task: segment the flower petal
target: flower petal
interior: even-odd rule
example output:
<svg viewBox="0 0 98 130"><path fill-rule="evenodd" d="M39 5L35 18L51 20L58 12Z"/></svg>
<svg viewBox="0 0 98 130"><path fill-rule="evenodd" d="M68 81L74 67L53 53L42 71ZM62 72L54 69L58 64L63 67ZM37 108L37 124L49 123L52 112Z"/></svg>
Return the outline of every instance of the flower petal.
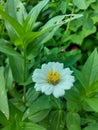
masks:
<svg viewBox="0 0 98 130"><path fill-rule="evenodd" d="M64 69L63 69L61 73L63 77L64 76L66 75L70 75L74 72L69 69L71 68L66 68Z"/></svg>
<svg viewBox="0 0 98 130"><path fill-rule="evenodd" d="M42 93L43 91L46 95L50 95L53 91L54 89L52 85L46 84L45 85L42 90Z"/></svg>
<svg viewBox="0 0 98 130"><path fill-rule="evenodd" d="M58 98L64 95L65 93L64 89L57 87L56 87L53 92L53 95L57 98Z"/></svg>
<svg viewBox="0 0 98 130"><path fill-rule="evenodd" d="M40 69L36 69L33 74L32 76L32 80L35 82L40 83L48 82L46 80L46 76L45 72Z"/></svg>

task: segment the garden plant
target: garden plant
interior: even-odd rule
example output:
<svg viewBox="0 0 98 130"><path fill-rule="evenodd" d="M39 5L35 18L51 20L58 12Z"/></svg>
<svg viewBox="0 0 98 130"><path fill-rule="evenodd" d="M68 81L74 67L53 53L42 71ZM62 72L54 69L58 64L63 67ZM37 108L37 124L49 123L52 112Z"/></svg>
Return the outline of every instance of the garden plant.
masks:
<svg viewBox="0 0 98 130"><path fill-rule="evenodd" d="M0 0L0 130L98 130L98 31L98 0Z"/></svg>

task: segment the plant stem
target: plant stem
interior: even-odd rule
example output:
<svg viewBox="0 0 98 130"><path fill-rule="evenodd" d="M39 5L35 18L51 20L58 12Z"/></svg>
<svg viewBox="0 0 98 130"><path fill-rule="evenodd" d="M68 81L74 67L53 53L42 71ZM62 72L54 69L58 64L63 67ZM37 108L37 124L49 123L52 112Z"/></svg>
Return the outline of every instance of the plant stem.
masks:
<svg viewBox="0 0 98 130"><path fill-rule="evenodd" d="M26 57L26 50L24 48L24 80L23 93L23 101L25 105L26 101L26 85L25 84L26 80L27 70Z"/></svg>
<svg viewBox="0 0 98 130"><path fill-rule="evenodd" d="M69 29L70 25L70 21L71 22L70 20L67 25L65 33L67 33ZM71 14L75 13L74 12L74 4L73 6L73 10L72 8Z"/></svg>

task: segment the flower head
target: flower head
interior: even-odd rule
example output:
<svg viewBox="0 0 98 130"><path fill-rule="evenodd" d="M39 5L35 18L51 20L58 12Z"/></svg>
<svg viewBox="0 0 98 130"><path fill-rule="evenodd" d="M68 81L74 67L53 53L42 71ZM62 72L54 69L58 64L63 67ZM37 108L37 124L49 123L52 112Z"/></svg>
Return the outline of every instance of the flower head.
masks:
<svg viewBox="0 0 98 130"><path fill-rule="evenodd" d="M44 94L48 95L52 94L57 98L64 95L65 94L65 90L66 90L70 89L73 85L74 80L75 82L74 76L72 76L72 72L74 72L69 69L71 68L64 68L63 64L58 62L50 62L47 64L43 64L41 68L42 69L35 69L35 70L32 76L32 80L35 82L35 86L33 87L37 90L35 91L42 91L42 93L46 93Z"/></svg>

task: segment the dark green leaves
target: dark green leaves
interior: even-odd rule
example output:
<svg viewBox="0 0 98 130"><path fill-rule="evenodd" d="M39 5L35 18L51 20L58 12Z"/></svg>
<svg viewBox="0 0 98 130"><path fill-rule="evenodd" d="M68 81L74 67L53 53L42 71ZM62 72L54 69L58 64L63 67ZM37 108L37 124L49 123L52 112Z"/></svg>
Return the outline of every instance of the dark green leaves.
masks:
<svg viewBox="0 0 98 130"><path fill-rule="evenodd" d="M46 130L46 129L39 125L32 123L28 122L24 122L15 120L15 121L12 122L12 124L2 129L3 130L13 130L14 127L14 130Z"/></svg>
<svg viewBox="0 0 98 130"><path fill-rule="evenodd" d="M83 1L79 0L73 0L74 4L80 9L87 9L90 4L96 1L97 0L81 0Z"/></svg>
<svg viewBox="0 0 98 130"><path fill-rule="evenodd" d="M82 73L84 76L85 82L86 82L88 87L92 85L92 83L93 83L98 80L98 61L97 63L98 59L98 54L96 49L95 49L86 62L84 66L83 65Z"/></svg>
<svg viewBox="0 0 98 130"><path fill-rule="evenodd" d="M16 82L21 83L24 81L24 63L23 65L24 61L23 63L23 58L11 56L9 56L9 62L12 72L13 77Z"/></svg>
<svg viewBox="0 0 98 130"><path fill-rule="evenodd" d="M29 118L28 119L34 122L37 122L45 118L47 115L51 107L51 104L48 97L44 96L42 96L39 98L31 104L31 105L24 114L23 119Z"/></svg>
<svg viewBox="0 0 98 130"><path fill-rule="evenodd" d="M51 129L56 130L63 130L65 126L65 119L66 113L62 110L59 109L52 111L49 117L49 130L53 130Z"/></svg>
<svg viewBox="0 0 98 130"><path fill-rule="evenodd" d="M20 0L7 0L6 7L6 13L7 13L21 24L23 24L24 21L27 16L27 13L25 8L23 4Z"/></svg>
<svg viewBox="0 0 98 130"><path fill-rule="evenodd" d="M80 117L78 113L69 112L68 114L67 112L67 126L68 130L81 130L80 123Z"/></svg>
<svg viewBox="0 0 98 130"><path fill-rule="evenodd" d="M82 96L83 99L86 104L88 104L88 106L92 109L89 111L93 111L98 112L98 98L97 94L98 90L98 53L96 49L95 49L89 57L86 62L84 66L83 67L82 71L81 72L77 71L75 71L76 76L80 82L85 91L84 90L84 94Z"/></svg>
<svg viewBox="0 0 98 130"><path fill-rule="evenodd" d="M95 82L98 83L95 81L98 81L98 61L97 63L98 59L98 54L96 48L89 57L86 62L85 65L84 64L81 74L79 71L75 71L77 77L83 86L83 88L84 86L87 91L92 85L93 83L93 86Z"/></svg>
<svg viewBox="0 0 98 130"><path fill-rule="evenodd" d="M98 130L98 124L96 123L94 124L92 124L82 130Z"/></svg>
<svg viewBox="0 0 98 130"><path fill-rule="evenodd" d="M11 17L5 12L0 9L0 13L4 19L6 19L11 25L14 29L18 36L23 34L24 33L24 29L22 27L15 19Z"/></svg>
<svg viewBox="0 0 98 130"><path fill-rule="evenodd" d="M86 4L86 0L81 0L83 1L79 0L73 0L74 4L80 9L86 9L87 8Z"/></svg>
<svg viewBox="0 0 98 130"><path fill-rule="evenodd" d="M90 107L91 107L92 111L98 112L98 98L89 98L85 99L85 100Z"/></svg>
<svg viewBox="0 0 98 130"><path fill-rule="evenodd" d="M5 86L4 73L4 68L2 67L0 67L0 79L1 77L0 82L0 111L4 114L7 119L9 119L9 109L8 105L7 92Z"/></svg>
<svg viewBox="0 0 98 130"><path fill-rule="evenodd" d="M38 16L41 11L49 1L50 0L41 0L43 1L39 2L40 3L36 5L29 13L24 23L24 27L28 33L29 30L30 31L32 31L34 25Z"/></svg>
<svg viewBox="0 0 98 130"><path fill-rule="evenodd" d="M0 39L0 52L5 53L5 54L14 56L21 57L21 55L16 51L15 51L13 47L11 47L9 42L3 39Z"/></svg>

